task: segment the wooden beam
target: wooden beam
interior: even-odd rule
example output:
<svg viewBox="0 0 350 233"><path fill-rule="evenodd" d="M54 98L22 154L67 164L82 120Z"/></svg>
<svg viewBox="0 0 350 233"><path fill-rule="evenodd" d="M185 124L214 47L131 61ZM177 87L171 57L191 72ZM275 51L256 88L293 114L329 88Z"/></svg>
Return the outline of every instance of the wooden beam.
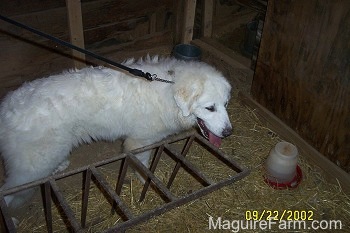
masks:
<svg viewBox="0 0 350 233"><path fill-rule="evenodd" d="M202 33L204 37L211 37L212 35L212 27L213 15L214 1L212 0L205 0L204 2L204 6L203 23L203 33Z"/></svg>
<svg viewBox="0 0 350 233"><path fill-rule="evenodd" d="M68 22L70 37L70 42L74 45L83 48L85 47L84 42L84 36L82 18L81 4L80 0L66 0L66 3L68 15ZM72 50L72 54L74 61L74 66L77 68L81 68L85 66L85 54L83 54L75 50Z"/></svg>
<svg viewBox="0 0 350 233"><path fill-rule="evenodd" d="M272 113L250 97L250 96L239 91L239 97L243 104L253 109L255 113L259 115L260 119L267 123L272 130L283 138L290 141L297 146L299 150L306 159L313 164L321 168L325 172L327 180L332 183L336 184L339 182L343 191L346 193L350 193L350 175L340 168L333 163L315 149L297 134L294 130L289 127Z"/></svg>
<svg viewBox="0 0 350 233"><path fill-rule="evenodd" d="M187 44L191 42L193 37L193 33L195 14L196 4L196 0L185 0L184 7L184 20L183 25L182 38L181 43L183 43Z"/></svg>

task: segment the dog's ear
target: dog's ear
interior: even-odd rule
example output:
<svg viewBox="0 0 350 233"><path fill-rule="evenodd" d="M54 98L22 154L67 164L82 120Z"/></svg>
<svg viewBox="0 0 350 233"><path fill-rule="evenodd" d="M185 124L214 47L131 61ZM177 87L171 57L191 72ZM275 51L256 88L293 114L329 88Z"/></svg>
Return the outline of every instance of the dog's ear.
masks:
<svg viewBox="0 0 350 233"><path fill-rule="evenodd" d="M175 90L174 98L177 105L181 110L184 117L189 116L191 113L192 108L194 103L198 98L201 94L203 90L203 86L202 84L197 82L192 82L194 83L187 83L177 84L177 86Z"/></svg>

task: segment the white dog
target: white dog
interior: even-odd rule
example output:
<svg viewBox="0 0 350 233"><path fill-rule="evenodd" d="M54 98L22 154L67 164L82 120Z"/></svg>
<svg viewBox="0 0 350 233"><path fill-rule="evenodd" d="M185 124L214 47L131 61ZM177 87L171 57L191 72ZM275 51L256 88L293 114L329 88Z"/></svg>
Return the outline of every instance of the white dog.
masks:
<svg viewBox="0 0 350 233"><path fill-rule="evenodd" d="M8 94L3 101L0 107L0 148L6 167L6 180L1 189L6 189L39 179L50 175L56 170L63 170L69 165L68 156L72 148L82 143L88 143L94 140L115 140L119 138L124 138L124 150L129 151L159 141L169 135L174 134L198 124L203 134L215 145L219 146L222 138L228 136L233 132L226 109L230 94L231 87L222 74L212 67L202 62L187 62L169 58L161 58L157 57L142 59L135 61L131 59L123 63L127 66L155 74L160 78L174 81L174 84L155 81L151 82L125 73L104 67L86 68L79 70L71 71L26 83L15 91ZM13 205L20 205L24 198L28 198L28 191L4 198L7 203ZM150 154L146 152L137 156L143 164L147 167Z"/></svg>

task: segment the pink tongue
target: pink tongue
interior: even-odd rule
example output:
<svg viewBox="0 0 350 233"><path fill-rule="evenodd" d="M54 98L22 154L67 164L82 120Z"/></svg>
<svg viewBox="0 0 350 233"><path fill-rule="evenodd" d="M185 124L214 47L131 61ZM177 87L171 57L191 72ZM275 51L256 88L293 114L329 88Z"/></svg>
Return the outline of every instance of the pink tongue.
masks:
<svg viewBox="0 0 350 233"><path fill-rule="evenodd" d="M217 136L210 132L208 132L209 134L209 142L210 142L217 147L220 147L221 143L222 142L220 137Z"/></svg>

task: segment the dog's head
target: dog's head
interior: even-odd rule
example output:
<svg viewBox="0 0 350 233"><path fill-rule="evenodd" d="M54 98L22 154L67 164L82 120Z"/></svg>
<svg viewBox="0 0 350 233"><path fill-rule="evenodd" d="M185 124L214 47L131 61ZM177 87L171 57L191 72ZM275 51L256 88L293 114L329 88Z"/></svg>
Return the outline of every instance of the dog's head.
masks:
<svg viewBox="0 0 350 233"><path fill-rule="evenodd" d="M221 138L224 138L232 134L232 128L226 109L230 96L231 86L223 76L219 72L212 68L208 69L209 70L204 69L205 72L201 71L188 73L187 79L176 80L175 96L175 101L181 112L184 117L195 117L198 125L203 135L213 144L218 147L221 145Z"/></svg>

